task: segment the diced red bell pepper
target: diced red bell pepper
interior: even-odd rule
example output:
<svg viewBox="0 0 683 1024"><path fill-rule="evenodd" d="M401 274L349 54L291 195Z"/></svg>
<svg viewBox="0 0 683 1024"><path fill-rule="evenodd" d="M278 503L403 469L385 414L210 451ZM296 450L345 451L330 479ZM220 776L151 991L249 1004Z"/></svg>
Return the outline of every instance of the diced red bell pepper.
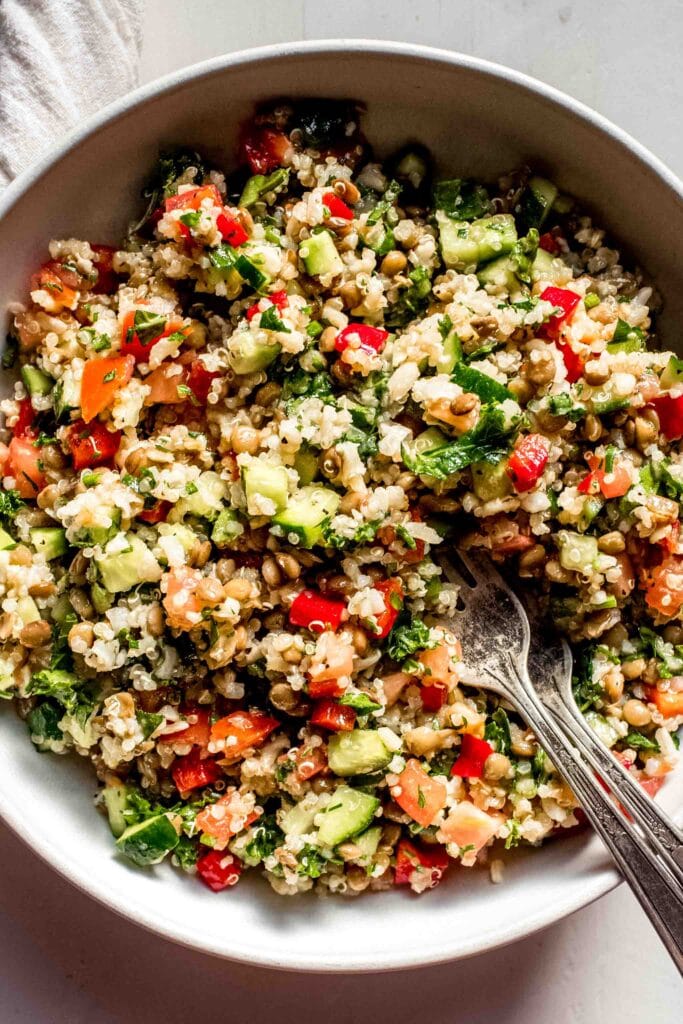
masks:
<svg viewBox="0 0 683 1024"><path fill-rule="evenodd" d="M95 256L93 261L97 272L97 279L90 289L94 294L111 294L116 290L118 283L118 277L113 268L113 258L116 250L113 246L90 244Z"/></svg>
<svg viewBox="0 0 683 1024"><path fill-rule="evenodd" d="M515 490L519 493L525 492L531 489L542 475L549 458L549 444L546 438L539 434L528 434L521 438L517 443L513 452L508 460L507 473L513 483Z"/></svg>
<svg viewBox="0 0 683 1024"><path fill-rule="evenodd" d="M577 485L578 493L596 495L601 494L607 499L624 496L631 486L631 476L626 466L622 463L615 461L610 472L606 472L604 468L604 460L591 453L586 458L592 470Z"/></svg>
<svg viewBox="0 0 683 1024"><path fill-rule="evenodd" d="M558 341L556 341L556 345L562 355L566 371L567 382L571 384L576 382L582 377L584 370L584 361L581 356L573 351L569 344Z"/></svg>
<svg viewBox="0 0 683 1024"><path fill-rule="evenodd" d="M466 778L480 778L483 773L485 761L494 751L489 743L469 733L463 733L459 757L454 763L451 769L451 775Z"/></svg>
<svg viewBox="0 0 683 1024"><path fill-rule="evenodd" d="M191 364L187 381L187 384L198 403L206 406L209 393L213 380L220 376L220 371L209 371L202 360L198 358Z"/></svg>
<svg viewBox="0 0 683 1024"><path fill-rule="evenodd" d="M122 435L121 431L110 432L103 423L96 421L87 425L82 418L69 427L66 433L66 444L71 454L74 468L77 472L106 464L111 461L119 448Z"/></svg>
<svg viewBox="0 0 683 1024"><path fill-rule="evenodd" d="M138 513L137 518L148 524L155 524L166 521L169 512L172 506L170 502L167 501L157 500L151 508L144 509Z"/></svg>
<svg viewBox="0 0 683 1024"><path fill-rule="evenodd" d="M402 839L399 843L397 848L394 880L396 885L409 885L419 891L436 886L441 880L449 864L449 856L443 847L418 844Z"/></svg>
<svg viewBox="0 0 683 1024"><path fill-rule="evenodd" d="M213 204L222 207L223 203L223 198L217 187L212 184L208 184L187 190L182 193L171 196L166 199L164 204L166 213L177 209L198 210L202 203L206 198L210 198L213 202Z"/></svg>
<svg viewBox="0 0 683 1024"><path fill-rule="evenodd" d="M374 589L380 592L384 598L385 606L384 611L374 616L374 620L376 627L375 638L384 639L392 629L403 604L403 587L401 581L395 577L374 584Z"/></svg>
<svg viewBox="0 0 683 1024"><path fill-rule="evenodd" d="M289 620L291 625L310 629L311 631L321 633L328 629L336 631L346 615L346 603L340 600L326 597L316 591L305 589L296 598L290 607Z"/></svg>
<svg viewBox="0 0 683 1024"><path fill-rule="evenodd" d="M552 286L545 289L540 296L542 300L550 303L562 311L548 319L539 329L539 334L553 340L559 340L561 329L573 313L581 298L579 294L567 289L562 289Z"/></svg>
<svg viewBox="0 0 683 1024"><path fill-rule="evenodd" d="M676 440L683 437L683 393L676 396L665 394L654 399L651 404L658 414L661 431L668 440Z"/></svg>
<svg viewBox="0 0 683 1024"><path fill-rule="evenodd" d="M121 354L132 356L136 362L148 362L150 353L154 346L164 338L178 332L186 335L190 329L183 325L182 321L171 319L159 324L158 334L143 342L134 330L135 310L131 310L123 319L121 327Z"/></svg>
<svg viewBox="0 0 683 1024"><path fill-rule="evenodd" d="M554 255L560 251L560 247L555 237L550 231L540 236L539 241L539 248Z"/></svg>
<svg viewBox="0 0 683 1024"><path fill-rule="evenodd" d="M239 880L242 868L242 862L234 855L227 851L211 850L197 860L196 866L198 875L207 886L214 892L218 892L235 885Z"/></svg>
<svg viewBox="0 0 683 1024"><path fill-rule="evenodd" d="M170 744L195 745L205 749L208 745L210 737L210 711L206 708L188 708L181 712L187 719L191 719L183 729L168 735L159 737L157 742L163 744Z"/></svg>
<svg viewBox="0 0 683 1024"><path fill-rule="evenodd" d="M445 704L448 693L448 687L442 684L434 684L427 686L422 686L420 692L423 707L425 711L437 711Z"/></svg>
<svg viewBox="0 0 683 1024"><path fill-rule="evenodd" d="M333 192L324 194L322 201L329 211L331 217L346 220L353 220L354 214L350 207L338 196Z"/></svg>
<svg viewBox="0 0 683 1024"><path fill-rule="evenodd" d="M338 679L332 678L328 679L312 680L308 684L308 694L314 701L323 698L334 698L342 696L346 688L343 683L341 685Z"/></svg>
<svg viewBox="0 0 683 1024"><path fill-rule="evenodd" d="M266 297L277 309L281 311L286 307L288 300L288 294L284 289L276 292L271 293ZM245 315L250 322L256 315L261 313L260 303L258 301L247 309Z"/></svg>
<svg viewBox="0 0 683 1024"><path fill-rule="evenodd" d="M46 478L43 466L42 450L35 445L32 436L26 435L22 437L13 437L9 446L6 469L6 473L15 479L15 486L22 498L29 499L35 499L38 492L42 490L46 483Z"/></svg>
<svg viewBox="0 0 683 1024"><path fill-rule="evenodd" d="M188 754L175 760L171 772L175 784L182 798L194 790L216 782L221 777L222 772L216 761L210 758L202 758L200 748L195 748Z"/></svg>
<svg viewBox="0 0 683 1024"><path fill-rule="evenodd" d="M356 719L356 713L354 709L346 705L342 705L328 699L324 699L316 702L311 715L310 721L312 725L321 727L335 732L353 731Z"/></svg>
<svg viewBox="0 0 683 1024"><path fill-rule="evenodd" d="M81 410L83 420L88 423L112 404L117 393L132 377L136 361L131 354L106 358L89 359L85 364L81 383Z"/></svg>
<svg viewBox="0 0 683 1024"><path fill-rule="evenodd" d="M248 163L253 174L265 174L281 166L287 153L291 146L289 139L285 134L271 127L251 124L243 134L240 144L240 156L243 161Z"/></svg>
<svg viewBox="0 0 683 1024"><path fill-rule="evenodd" d="M241 246L248 240L249 236L243 226L236 218L229 214L224 212L217 217L216 226L222 237L229 245L235 248Z"/></svg>
<svg viewBox="0 0 683 1024"><path fill-rule="evenodd" d="M36 417L36 413L32 405L30 397L22 399L19 403L18 418L12 430L13 437L20 438L25 436L34 437L36 432L32 425Z"/></svg>
<svg viewBox="0 0 683 1024"><path fill-rule="evenodd" d="M235 760L247 750L260 745L280 724L278 720L260 711L247 712L243 711L236 711L216 721L211 728L211 743L221 743L224 749L224 755L231 760Z"/></svg>
<svg viewBox="0 0 683 1024"><path fill-rule="evenodd" d="M350 323L339 332L335 340L335 350L341 353L350 347L363 349L370 352L380 352L389 336L387 330L361 323Z"/></svg>

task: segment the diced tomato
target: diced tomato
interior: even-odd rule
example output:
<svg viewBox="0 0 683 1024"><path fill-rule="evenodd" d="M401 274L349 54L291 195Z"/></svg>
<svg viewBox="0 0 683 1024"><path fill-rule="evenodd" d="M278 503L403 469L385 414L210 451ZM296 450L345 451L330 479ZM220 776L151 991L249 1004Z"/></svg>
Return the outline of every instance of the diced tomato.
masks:
<svg viewBox="0 0 683 1024"><path fill-rule="evenodd" d="M90 289L94 294L111 294L116 290L118 283L118 276L113 268L113 257L117 250L113 247L104 245L90 244L95 254L93 262L97 271L97 279Z"/></svg>
<svg viewBox="0 0 683 1024"><path fill-rule="evenodd" d="M660 430L669 441L683 438L683 393L676 396L665 394L654 399L651 404L658 414L660 426Z"/></svg>
<svg viewBox="0 0 683 1024"><path fill-rule="evenodd" d="M84 278L76 271L53 259L42 266L39 271L32 276L30 282L30 291L40 290L47 292L51 300L50 312L61 312L64 308L73 309L77 306L78 289L82 287Z"/></svg>
<svg viewBox="0 0 683 1024"><path fill-rule="evenodd" d="M394 881L398 885L409 885L419 892L437 885L441 880L449 864L449 858L447 852L440 846L427 846L423 844L412 843L402 838L397 847Z"/></svg>
<svg viewBox="0 0 683 1024"><path fill-rule="evenodd" d="M664 783L665 779L665 776L652 776L652 777L641 775L639 782L642 789L652 798L654 798Z"/></svg>
<svg viewBox="0 0 683 1024"><path fill-rule="evenodd" d="M448 687L454 685L459 679L453 665L453 660L459 660L461 656L461 650L458 642L453 647L442 641L436 647L421 651L417 655L417 660L423 667L424 673L421 677L422 687L429 687L436 683L444 684Z"/></svg>
<svg viewBox="0 0 683 1024"><path fill-rule="evenodd" d="M205 199L209 198L217 206L223 206L223 198L217 187L212 184L196 187L167 198L164 204L166 213L177 209L194 210L198 210Z"/></svg>
<svg viewBox="0 0 683 1024"><path fill-rule="evenodd" d="M259 746L280 724L278 720L260 711L247 712L243 711L236 711L220 719L213 724L211 730L211 743L222 744L225 755L232 761L242 756L246 750Z"/></svg>
<svg viewBox="0 0 683 1024"><path fill-rule="evenodd" d="M118 391L127 384L133 374L135 363L133 356L125 355L106 358L90 359L85 363L81 385L81 410L83 419L87 424L112 404Z"/></svg>
<svg viewBox="0 0 683 1024"><path fill-rule="evenodd" d="M335 350L341 353L350 347L356 349L363 349L370 352L379 352L383 347L389 335L386 330L361 323L350 323L339 332L335 340Z"/></svg>
<svg viewBox="0 0 683 1024"><path fill-rule="evenodd" d="M172 506L170 502L167 501L157 500L151 508L145 509L138 513L137 518L149 524L154 524L166 521L169 512Z"/></svg>
<svg viewBox="0 0 683 1024"><path fill-rule="evenodd" d="M414 681L414 677L404 672L395 672L382 677L382 687L387 707L393 706L398 700L406 686Z"/></svg>
<svg viewBox="0 0 683 1024"><path fill-rule="evenodd" d="M213 380L220 376L220 371L209 371L202 360L199 358L194 360L190 367L187 385L190 389L195 399L202 405L206 405L209 393Z"/></svg>
<svg viewBox="0 0 683 1024"><path fill-rule="evenodd" d="M288 300L288 294L284 289L276 292L272 293L265 297L269 302L281 311L287 306ZM246 318L250 321L258 314L262 312L259 300L246 310Z"/></svg>
<svg viewBox="0 0 683 1024"><path fill-rule="evenodd" d="M661 691L656 687L647 687L646 692L647 700L655 705L664 718L668 718L683 715L683 691L678 692L668 691Z"/></svg>
<svg viewBox="0 0 683 1024"><path fill-rule="evenodd" d="M289 610L289 620L292 625L309 629L315 632L321 633L328 629L337 630L346 615L346 602L336 599L328 598L317 592L306 588L296 597Z"/></svg>
<svg viewBox="0 0 683 1024"><path fill-rule="evenodd" d="M486 760L494 751L489 743L469 733L463 733L459 756L451 768L451 775L466 778L478 778L482 776Z"/></svg>
<svg viewBox="0 0 683 1024"><path fill-rule="evenodd" d="M137 310L131 310L123 319L121 327L121 354L133 356L136 362L149 362L149 356L152 349L158 342L172 334L179 333L185 335L189 332L190 328L183 325L182 321L172 319L162 320L154 330L159 332L149 337L146 330L145 335L145 341L141 340L139 336L134 329L135 314Z"/></svg>
<svg viewBox="0 0 683 1024"><path fill-rule="evenodd" d="M540 434L528 434L521 438L517 443L513 452L509 458L506 470L512 481L515 489L518 493L526 492L532 488L540 478L548 461L549 453L549 441Z"/></svg>
<svg viewBox="0 0 683 1024"><path fill-rule="evenodd" d="M216 782L221 777L222 772L216 761L210 758L202 758L200 749L195 748L188 755L175 759L171 771L174 782L182 798L194 790Z"/></svg>
<svg viewBox="0 0 683 1024"><path fill-rule="evenodd" d="M354 214L350 207L338 196L333 192L328 192L323 197L323 203L329 211L331 217L346 220L353 220Z"/></svg>
<svg viewBox="0 0 683 1024"><path fill-rule="evenodd" d="M333 698L342 696L345 691L345 686L339 683L338 679L335 678L312 680L308 683L308 694L314 701L323 698Z"/></svg>
<svg viewBox="0 0 683 1024"><path fill-rule="evenodd" d="M66 436L66 444L71 454L74 468L77 472L105 464L111 461L119 448L122 432L118 431L110 432L103 423L97 421L88 425L82 420L78 420L67 429Z"/></svg>
<svg viewBox="0 0 683 1024"><path fill-rule="evenodd" d="M566 375L568 383L575 383L582 377L584 370L584 359L577 353L575 353L569 344L558 341L554 342L562 355L566 370Z"/></svg>
<svg viewBox="0 0 683 1024"><path fill-rule="evenodd" d="M208 708L189 708L182 712L187 721L184 728L168 735L158 737L158 743L167 744L195 745L205 749L208 745L210 736L210 714Z"/></svg>
<svg viewBox="0 0 683 1024"><path fill-rule="evenodd" d="M42 459L41 449L35 445L32 437L13 437L10 443L6 471L7 475L12 476L15 480L15 485L21 497L27 499L34 499L40 490L45 486L46 480Z"/></svg>
<svg viewBox="0 0 683 1024"><path fill-rule="evenodd" d="M600 493L607 499L624 496L632 485L631 475L625 464L615 459L610 472L606 472L604 468L604 460L591 453L586 458L592 470L579 483L577 489L579 493L595 495Z"/></svg>
<svg viewBox="0 0 683 1024"><path fill-rule="evenodd" d="M296 765L296 772L297 776L300 781L306 781L321 773L327 771L328 765L325 747L322 744L318 746L305 746L297 749L294 758Z"/></svg>
<svg viewBox="0 0 683 1024"><path fill-rule="evenodd" d="M579 294L567 289L562 289L552 286L545 289L541 294L541 300L548 302L562 311L548 319L539 329L539 334L553 340L559 340L561 329L569 319L573 313L581 298Z"/></svg>
<svg viewBox="0 0 683 1024"><path fill-rule="evenodd" d="M437 711L445 704L448 693L448 687L442 684L433 684L435 685L421 687L420 696L425 711Z"/></svg>
<svg viewBox="0 0 683 1024"><path fill-rule="evenodd" d="M244 244L250 237L242 225L236 218L229 214L224 212L217 217L216 226L222 237L230 246L235 248Z"/></svg>
<svg viewBox="0 0 683 1024"><path fill-rule="evenodd" d="M203 605L195 592L202 578L201 574L198 570L185 566L173 567L164 578L162 584L165 594L162 602L166 615L168 626L172 629L189 630L200 623Z"/></svg>
<svg viewBox="0 0 683 1024"><path fill-rule="evenodd" d="M211 838L213 849L223 850L228 844L229 840L254 822L260 815L260 810L255 810L245 815L242 798L236 789L231 788L215 802L205 807L196 817L196 827L203 835Z"/></svg>
<svg viewBox="0 0 683 1024"><path fill-rule="evenodd" d="M554 255L560 251L560 247L555 237L550 231L540 236L539 241L539 248Z"/></svg>
<svg viewBox="0 0 683 1024"><path fill-rule="evenodd" d="M651 570L650 579L646 587L646 594L645 599L648 606L668 618L677 615L683 605L683 557L676 555L670 555L662 561L660 565Z"/></svg>
<svg viewBox="0 0 683 1024"><path fill-rule="evenodd" d="M405 812L423 827L430 826L438 813L445 806L447 795L446 785L428 774L416 759L410 759L398 777L396 785L391 788L392 798Z"/></svg>
<svg viewBox="0 0 683 1024"><path fill-rule="evenodd" d="M399 578L391 578L374 583L374 589L382 594L385 605L384 611L374 616L375 630L375 638L384 639L392 629L403 605L403 587Z"/></svg>
<svg viewBox="0 0 683 1024"><path fill-rule="evenodd" d="M240 144L240 156L243 161L248 163L253 174L265 174L283 165L286 154L292 145L286 135L270 127L251 124L243 134Z"/></svg>
<svg viewBox="0 0 683 1024"><path fill-rule="evenodd" d="M34 437L37 432L31 427L36 417L30 397L22 399L19 403L18 418L12 430L13 437L18 438L26 436Z"/></svg>
<svg viewBox="0 0 683 1024"><path fill-rule="evenodd" d="M442 841L455 844L459 847L472 847L474 853L482 849L497 832L503 820L501 816L488 814L477 807L469 801L462 801L451 810L446 820L441 826L438 834Z"/></svg>
<svg viewBox="0 0 683 1024"><path fill-rule="evenodd" d="M321 727L334 732L353 731L356 719L356 713L354 709L348 706L339 704L332 700L323 699L316 702L311 715L310 721L312 725Z"/></svg>
<svg viewBox="0 0 683 1024"><path fill-rule="evenodd" d="M235 885L239 880L242 868L242 862L230 852L211 850L197 860L196 866L198 875L207 886L214 892L218 892Z"/></svg>
<svg viewBox="0 0 683 1024"><path fill-rule="evenodd" d="M177 362L163 364L147 376L144 380L145 385L151 389L145 397L143 405L148 406L158 404L180 404L186 402L189 397L184 393L183 388L188 386L187 382L189 375L188 369Z"/></svg>

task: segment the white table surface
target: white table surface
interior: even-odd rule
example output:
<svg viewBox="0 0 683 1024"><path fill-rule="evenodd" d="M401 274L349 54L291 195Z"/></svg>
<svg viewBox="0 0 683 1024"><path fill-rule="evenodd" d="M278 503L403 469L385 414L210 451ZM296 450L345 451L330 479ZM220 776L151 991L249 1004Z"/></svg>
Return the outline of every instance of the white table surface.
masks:
<svg viewBox="0 0 683 1024"><path fill-rule="evenodd" d="M224 963L178 947L150 935L95 904L48 869L4 827L0 830L0 1022L28 1024L185 1024L192 1021L291 1022L305 1016L331 1024L410 1024L426 1011L432 1024L547 1024L673 1024L681 1019L681 983L644 915L625 886L550 929L513 946L457 964L389 975L328 977L291 975ZM178 67L235 49L298 38L353 37L399 39L447 47L511 65L567 91L607 115L683 174L683 143L679 111L683 88L679 41L683 38L683 4L672 0L468 0L147 0L142 67L142 80L149 80Z"/></svg>

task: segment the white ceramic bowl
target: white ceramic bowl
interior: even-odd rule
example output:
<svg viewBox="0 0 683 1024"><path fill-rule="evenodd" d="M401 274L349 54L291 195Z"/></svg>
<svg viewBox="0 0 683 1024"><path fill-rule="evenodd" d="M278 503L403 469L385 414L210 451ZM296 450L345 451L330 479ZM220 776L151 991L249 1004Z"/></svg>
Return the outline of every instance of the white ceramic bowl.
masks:
<svg viewBox="0 0 683 1024"><path fill-rule="evenodd" d="M0 309L25 294L28 275L43 259L48 239L71 236L116 243L137 207L140 186L161 145L187 142L231 167L238 128L257 100L290 95L358 98L367 104L366 133L381 154L412 138L430 145L443 171L489 177L529 160L590 206L655 277L667 303L661 327L669 345L675 344L674 325L683 321L683 210L681 185L659 161L613 125L555 90L502 67L448 52L387 42L328 41L272 47L233 54L174 74L119 101L76 132L49 157L11 186L0 202ZM549 924L596 899L617 884L618 877L598 840L586 833L510 856L503 885L492 886L485 871L454 870L440 887L418 898L399 890L356 900L277 897L263 881L248 879L219 896L166 866L144 873L116 857L106 821L93 810L94 779L83 763L36 753L10 706L0 706L0 814L19 836L65 877L112 909L166 937L226 958L298 970L365 971L415 966L463 957L512 941ZM661 801L672 810L683 805L683 776L665 786Z"/></svg>

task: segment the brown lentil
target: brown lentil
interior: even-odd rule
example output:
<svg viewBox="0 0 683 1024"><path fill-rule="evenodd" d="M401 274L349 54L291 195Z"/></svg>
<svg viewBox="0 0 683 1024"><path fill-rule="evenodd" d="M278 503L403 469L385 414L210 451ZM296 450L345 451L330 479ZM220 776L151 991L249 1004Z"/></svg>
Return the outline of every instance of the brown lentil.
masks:
<svg viewBox="0 0 683 1024"><path fill-rule="evenodd" d="M38 620L24 625L19 635L19 641L24 647L31 648L35 648L40 647L49 642L52 633L50 625L46 620Z"/></svg>

